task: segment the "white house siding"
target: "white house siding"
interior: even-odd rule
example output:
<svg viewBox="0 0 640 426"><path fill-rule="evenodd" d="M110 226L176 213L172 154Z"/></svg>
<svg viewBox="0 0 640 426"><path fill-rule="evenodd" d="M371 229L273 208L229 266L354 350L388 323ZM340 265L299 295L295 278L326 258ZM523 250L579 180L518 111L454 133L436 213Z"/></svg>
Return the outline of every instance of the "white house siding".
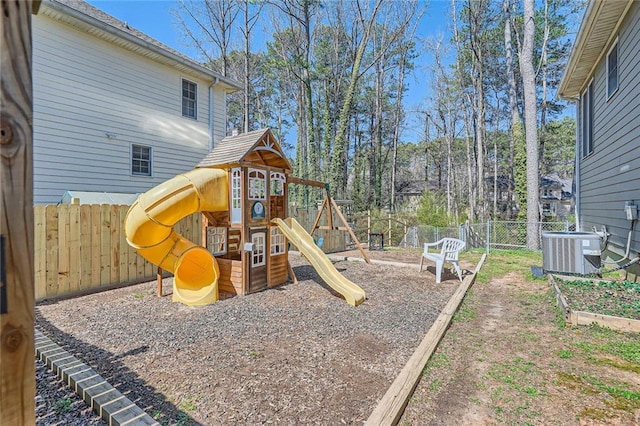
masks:
<svg viewBox="0 0 640 426"><path fill-rule="evenodd" d="M209 151L209 82L195 78L48 18L36 15L33 20L34 142L34 203L57 203L66 190L99 191L130 193L142 192L178 174L192 169ZM152 177L131 176L131 147L133 143L152 147ZM197 83L197 120L182 117L181 100L181 77ZM214 128L223 131L225 124L223 107L221 112L214 111ZM224 103L223 95L218 102Z"/></svg>
<svg viewBox="0 0 640 426"><path fill-rule="evenodd" d="M213 110L214 126L213 130L214 136L214 141L219 141L227 136L226 129L226 119L227 115L226 106L226 92L219 86L214 86Z"/></svg>
<svg viewBox="0 0 640 426"><path fill-rule="evenodd" d="M599 230L603 224L612 233L611 242L618 247L618 252L623 251L626 246L631 223L625 217L624 206L626 201L633 201L640 205L640 26L640 2L634 2L624 20L618 33L619 88L617 92L607 99L606 54L597 66L594 75L593 150L592 154L580 160L580 205L581 227L587 231L595 225ZM632 248L635 253L640 252L640 224L636 223L632 239Z"/></svg>

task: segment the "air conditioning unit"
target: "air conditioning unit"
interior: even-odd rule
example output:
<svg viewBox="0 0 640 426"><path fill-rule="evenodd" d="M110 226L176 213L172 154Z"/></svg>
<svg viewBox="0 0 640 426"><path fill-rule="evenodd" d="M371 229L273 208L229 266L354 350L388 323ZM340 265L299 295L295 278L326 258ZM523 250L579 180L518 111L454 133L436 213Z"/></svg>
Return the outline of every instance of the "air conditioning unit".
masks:
<svg viewBox="0 0 640 426"><path fill-rule="evenodd" d="M601 265L601 238L598 234L590 232L542 232L543 269L548 272L577 274L581 275L585 275L598 273Z"/></svg>

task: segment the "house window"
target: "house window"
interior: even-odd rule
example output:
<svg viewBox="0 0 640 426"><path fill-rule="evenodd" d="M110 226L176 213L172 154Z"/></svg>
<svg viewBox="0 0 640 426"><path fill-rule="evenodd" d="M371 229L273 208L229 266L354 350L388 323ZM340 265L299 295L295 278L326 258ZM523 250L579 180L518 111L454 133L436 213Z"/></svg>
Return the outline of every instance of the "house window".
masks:
<svg viewBox="0 0 640 426"><path fill-rule="evenodd" d="M188 80L182 79L182 116L197 119L197 84Z"/></svg>
<svg viewBox="0 0 640 426"><path fill-rule="evenodd" d="M145 176L152 176L151 147L133 144L131 152L131 171L132 175Z"/></svg>
<svg viewBox="0 0 640 426"><path fill-rule="evenodd" d="M614 94L618 87L618 42L616 41L610 50L607 56L607 94L608 98Z"/></svg>
<svg viewBox="0 0 640 426"><path fill-rule="evenodd" d="M270 192L271 195L283 195L283 191L285 179L285 174L278 172L270 172L270 183L271 187Z"/></svg>
<svg viewBox="0 0 640 426"><path fill-rule="evenodd" d="M227 239L226 236L227 232L227 228L223 227L207 227L207 247L213 255L223 255L227 253L226 244Z"/></svg>
<svg viewBox="0 0 640 426"><path fill-rule="evenodd" d="M580 102L580 130L582 146L582 156L585 157L589 155L593 150L593 83L592 81L582 95Z"/></svg>
<svg viewBox="0 0 640 426"><path fill-rule="evenodd" d="M254 169L250 169L248 177L249 193L248 198L251 200L266 200L266 172L261 170Z"/></svg>
<svg viewBox="0 0 640 426"><path fill-rule="evenodd" d="M285 253L285 236L279 228L275 227L271 227L271 249L270 251L271 255L277 255Z"/></svg>

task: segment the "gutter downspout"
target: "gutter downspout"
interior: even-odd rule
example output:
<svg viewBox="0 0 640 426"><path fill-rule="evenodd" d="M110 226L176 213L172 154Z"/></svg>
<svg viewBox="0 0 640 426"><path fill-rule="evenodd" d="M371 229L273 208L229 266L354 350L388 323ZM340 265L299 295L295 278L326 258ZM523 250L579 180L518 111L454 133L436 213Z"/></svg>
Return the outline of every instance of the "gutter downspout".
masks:
<svg viewBox="0 0 640 426"><path fill-rule="evenodd" d="M219 82L219 78L216 76L213 82L208 88L209 104L209 136L208 134L209 140L209 151L212 151L214 147L214 92L214 88Z"/></svg>

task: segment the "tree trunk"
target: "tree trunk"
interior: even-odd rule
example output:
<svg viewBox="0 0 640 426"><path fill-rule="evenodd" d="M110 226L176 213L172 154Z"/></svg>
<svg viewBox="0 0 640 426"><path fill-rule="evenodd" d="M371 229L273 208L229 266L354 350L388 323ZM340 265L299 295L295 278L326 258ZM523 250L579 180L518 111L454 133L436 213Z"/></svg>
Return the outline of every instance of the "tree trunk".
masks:
<svg viewBox="0 0 640 426"><path fill-rule="evenodd" d="M520 66L523 83L525 124L527 181L527 248L538 249L539 209L539 168L537 138L536 96L535 73L533 65L533 55L535 28L534 13L534 0L524 0L524 30L522 48L522 52L520 56Z"/></svg>

